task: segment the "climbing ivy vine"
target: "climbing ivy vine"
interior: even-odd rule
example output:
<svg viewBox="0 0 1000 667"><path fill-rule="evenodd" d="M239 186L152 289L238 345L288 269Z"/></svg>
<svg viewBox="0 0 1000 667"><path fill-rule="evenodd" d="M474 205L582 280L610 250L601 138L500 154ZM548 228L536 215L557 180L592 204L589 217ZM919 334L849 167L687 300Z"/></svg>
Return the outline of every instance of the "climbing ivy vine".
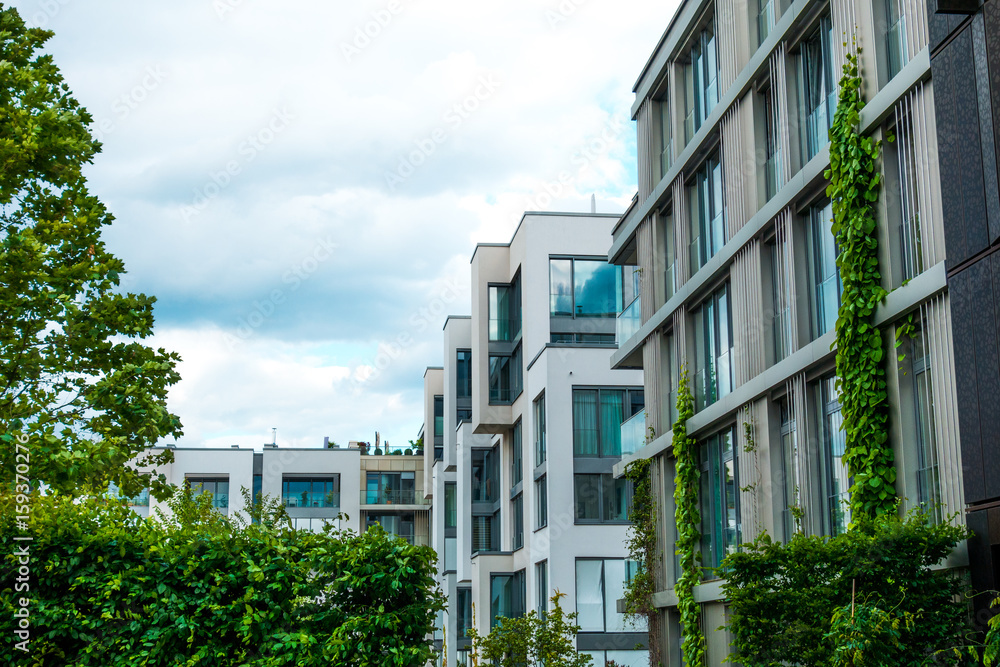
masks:
<svg viewBox="0 0 1000 667"><path fill-rule="evenodd" d="M895 471L887 427L888 415L882 332L873 324L875 309L885 295L879 271L876 206L882 181L877 165L882 142L860 134L860 112L864 105L863 84L858 65L859 49L855 43L847 54L840 83L838 104L830 132L830 168L823 174L830 181L826 191L831 200L834 215L833 230L839 250L837 261L843 285L842 301L836 325L836 364L846 446L844 458L853 479L850 491L852 515L874 516L893 512L895 507Z"/></svg>
<svg viewBox="0 0 1000 667"><path fill-rule="evenodd" d="M627 464L624 477L632 483L633 490L627 546L630 559L640 564L639 570L629 583L625 591L626 614L633 618L641 618L646 621L649 633L650 665L660 664L659 612L653 604L653 595L655 591L658 553L656 541L656 505L652 490L651 470L652 464L649 459L639 459Z"/></svg>
<svg viewBox="0 0 1000 667"><path fill-rule="evenodd" d="M689 387L687 369L682 367L677 400L677 419L673 425L672 444L675 461L675 487L674 492L675 518L678 534L675 552L679 555L681 573L675 585L681 629L683 654L686 665L698 667L704 663L705 639L700 623L700 608L694 597L694 587L701 581L700 520L698 497L700 470L696 441L687 434L687 420L694 415L694 401Z"/></svg>

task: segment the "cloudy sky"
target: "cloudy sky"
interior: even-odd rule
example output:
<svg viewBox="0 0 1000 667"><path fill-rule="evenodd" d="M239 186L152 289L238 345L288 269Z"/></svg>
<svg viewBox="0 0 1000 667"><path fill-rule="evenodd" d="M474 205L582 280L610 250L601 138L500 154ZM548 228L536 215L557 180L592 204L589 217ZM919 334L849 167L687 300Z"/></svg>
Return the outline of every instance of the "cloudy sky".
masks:
<svg viewBox="0 0 1000 667"><path fill-rule="evenodd" d="M635 129L629 118L633 84L678 4L677 0L511 0L489 3L448 0L151 0L25 0L11 3L29 23L56 31L48 47L76 96L92 113L103 151L88 172L92 188L118 218L105 237L129 270L124 287L158 297L155 344L181 353L183 380L170 391L170 406L186 426L180 446L260 446L277 426L279 446L320 446L325 435L339 442L373 439L375 429L395 445L416 437L422 422L422 377L425 366L442 364L441 328L446 314L469 313L469 260L476 242L507 242L523 210L589 210L591 193L600 212L622 212L636 190Z"/></svg>

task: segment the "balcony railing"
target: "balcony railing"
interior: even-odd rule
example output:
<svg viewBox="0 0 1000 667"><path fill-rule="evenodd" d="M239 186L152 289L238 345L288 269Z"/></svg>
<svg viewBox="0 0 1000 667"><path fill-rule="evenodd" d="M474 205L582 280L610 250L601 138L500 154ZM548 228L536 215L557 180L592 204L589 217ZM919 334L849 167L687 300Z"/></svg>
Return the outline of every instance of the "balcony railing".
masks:
<svg viewBox="0 0 1000 667"><path fill-rule="evenodd" d="M304 492L297 494L287 494L283 495L283 501L286 507L293 508L340 508L340 492Z"/></svg>
<svg viewBox="0 0 1000 667"><path fill-rule="evenodd" d="M640 449L645 444L646 436L646 414L645 410L641 410L621 424L621 454L624 456L631 455Z"/></svg>
<svg viewBox="0 0 1000 667"><path fill-rule="evenodd" d="M642 323L641 312L641 295L635 298L618 316L616 330L616 339L619 347L626 341L632 337L640 328Z"/></svg>
<svg viewBox="0 0 1000 667"><path fill-rule="evenodd" d="M430 501L423 497L423 493L418 493L413 490L362 490L360 493L360 500L361 504L374 505L429 505Z"/></svg>
<svg viewBox="0 0 1000 667"><path fill-rule="evenodd" d="M149 489L144 489L141 493L136 496L132 497L128 499L129 504L133 506L144 507L148 507L150 495L149 494Z"/></svg>

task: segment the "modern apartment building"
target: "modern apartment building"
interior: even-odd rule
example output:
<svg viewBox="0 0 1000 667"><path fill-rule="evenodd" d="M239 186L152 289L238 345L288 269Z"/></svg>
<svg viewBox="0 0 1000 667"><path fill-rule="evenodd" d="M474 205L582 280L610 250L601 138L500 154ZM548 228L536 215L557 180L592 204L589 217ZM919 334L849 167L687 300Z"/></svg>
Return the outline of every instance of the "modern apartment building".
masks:
<svg viewBox="0 0 1000 667"><path fill-rule="evenodd" d="M634 564L626 560L628 485L612 476L613 465L643 442L644 402L641 371L610 369L617 315L624 296L632 298L635 272L608 265L606 252L617 215L525 213L509 244L478 244L471 259L471 317L448 317L443 327L444 365L425 372L425 466L428 492L433 496L432 542L440 557L440 578L450 604L439 635L450 665L464 665L468 657L466 631L473 626L486 635L498 617L546 611L554 591L564 593L563 608L580 613L577 647L593 655L597 666L609 659L635 667L648 664L645 628L630 626L615 607Z"/></svg>
<svg viewBox="0 0 1000 667"><path fill-rule="evenodd" d="M883 329L892 443L903 505L936 507L940 518L965 511L952 328L952 303L946 269L953 245L943 210L952 207L942 192L938 161L937 87L932 76L927 8L920 0L684 0L639 76L632 111L638 130L638 195L614 229L609 261L639 270L639 295L620 315L624 335L612 357L612 369L644 369L646 413L653 440L616 466L618 475L632 458L651 458L661 516L662 559L655 603L666 611L661 631L666 665L682 665L676 612L671 433L681 366L688 368L696 409L687 427L701 446L702 559L707 568L717 567L725 555L763 531L784 540L797 528L793 508L804 509L801 528L808 534L835 535L851 520L844 502L851 482L843 458L845 444L835 384L834 328L842 290L823 172L829 165L828 132L837 103L837 83L852 35L863 49L859 62L866 84L861 131L879 138L895 135L883 148L884 191L878 203L880 270L887 295L874 316ZM706 581L696 589L708 641L708 664L720 664L727 653L726 610L718 575L706 569ZM910 316L917 330L905 340L901 362L893 345L897 326ZM964 546L949 565L967 565ZM758 446L746 451L746 427ZM987 325L995 351L995 323Z"/></svg>
<svg viewBox="0 0 1000 667"><path fill-rule="evenodd" d="M245 518L247 509L241 489L282 500L295 528L320 531L326 523L361 532L376 524L411 543L425 545L429 543L429 502L424 495L423 456L387 453L375 455L361 443L351 442L348 448L281 448L266 444L262 451L237 447L227 449L173 448L174 462L157 468L173 485L190 487L194 492L210 493L216 510L231 516L241 513ZM170 508L143 493L132 501L134 509L143 516L161 510L167 514Z"/></svg>

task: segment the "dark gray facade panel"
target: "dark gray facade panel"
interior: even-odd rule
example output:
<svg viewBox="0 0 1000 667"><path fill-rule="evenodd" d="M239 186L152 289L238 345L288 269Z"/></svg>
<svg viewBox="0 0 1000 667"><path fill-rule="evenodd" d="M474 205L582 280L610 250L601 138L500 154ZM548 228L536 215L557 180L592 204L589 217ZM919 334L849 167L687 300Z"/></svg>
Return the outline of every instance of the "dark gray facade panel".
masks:
<svg viewBox="0 0 1000 667"><path fill-rule="evenodd" d="M977 14L972 20L972 30L974 53L974 67L976 75L975 99L978 107L984 182L984 190L989 238L989 243L994 245L1000 237L1000 190L998 188L997 157L994 130L994 116L996 112L991 107L991 98L990 75L987 54L987 39L984 14Z"/></svg>
<svg viewBox="0 0 1000 667"><path fill-rule="evenodd" d="M985 492L988 498L1000 498L1000 350L997 337L1000 314L998 310L997 297L1000 292L1000 254L994 253L987 258L976 263L970 270L983 266L981 287L977 290L982 294L981 301L977 299L974 306L976 334L976 349L978 389L980 396L980 424L984 465Z"/></svg>
<svg viewBox="0 0 1000 667"><path fill-rule="evenodd" d="M967 270L954 277L950 283L956 380L957 402L959 406L959 427L961 440L965 499L967 503L978 503L986 498L983 471L983 455L979 424L979 394L977 380L977 368L974 341L973 313L976 299L971 271Z"/></svg>
<svg viewBox="0 0 1000 667"><path fill-rule="evenodd" d="M992 555L991 536L987 509L968 513L966 517L968 527L973 531L973 537L968 540L971 579L973 587L980 591L997 589L998 583L996 579ZM977 595L973 600L977 610L987 607L992 596Z"/></svg>
<svg viewBox="0 0 1000 667"><path fill-rule="evenodd" d="M953 53L946 49L933 60L934 80L934 94L940 167L942 205L947 252L947 268L951 269L966 260L969 255L966 241L964 219L962 208L959 142L954 120L957 114L957 104L953 68Z"/></svg>
<svg viewBox="0 0 1000 667"><path fill-rule="evenodd" d="M984 171L978 109L976 101L976 79L971 26L966 26L945 49L951 60L954 77L953 88L956 114L953 120L957 135L960 166L961 190L966 240L967 257L971 257L988 247L989 239L984 191ZM945 226L950 221L945 213Z"/></svg>

